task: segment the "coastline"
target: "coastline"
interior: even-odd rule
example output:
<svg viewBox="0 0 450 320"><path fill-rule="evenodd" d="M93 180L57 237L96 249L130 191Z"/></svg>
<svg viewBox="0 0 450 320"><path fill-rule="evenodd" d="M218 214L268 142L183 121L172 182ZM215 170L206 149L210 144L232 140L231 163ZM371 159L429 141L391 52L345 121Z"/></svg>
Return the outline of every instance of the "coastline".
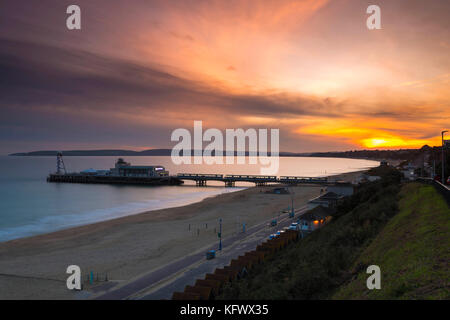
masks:
<svg viewBox="0 0 450 320"><path fill-rule="evenodd" d="M75 299L80 297L65 288L66 272L67 265L78 264L86 275L90 271L97 273L107 273L110 281L123 282L160 267L174 260L217 242L218 219L223 218L223 238L237 233L243 221L249 227L276 216L278 212L288 207L291 195L280 195L264 193L273 186L266 187L252 187L239 191L220 194L189 205L151 211L35 236L7 241L0 244L0 287L5 288L0 294L0 299ZM320 186L301 186L295 188L295 206L300 207L306 204L308 200L320 194ZM359 175L361 171L330 176L331 179L351 180L354 176Z"/></svg>
<svg viewBox="0 0 450 320"><path fill-rule="evenodd" d="M64 219L64 225L55 226L55 222L52 226L45 225L39 220L22 225L14 227L5 228L0 231L0 244L6 242L28 238L66 230L88 225L140 214L147 212L186 206L194 203L198 203L208 198L214 197L226 193L238 192L248 187L238 187L233 190L212 186L207 192L205 190L183 194L174 195L161 201L154 200L130 202L109 208L101 208L78 213L56 216L59 219ZM41 220L49 220L51 217L41 217ZM184 188L185 186L177 186L179 188ZM192 186L186 186L189 188L196 188Z"/></svg>

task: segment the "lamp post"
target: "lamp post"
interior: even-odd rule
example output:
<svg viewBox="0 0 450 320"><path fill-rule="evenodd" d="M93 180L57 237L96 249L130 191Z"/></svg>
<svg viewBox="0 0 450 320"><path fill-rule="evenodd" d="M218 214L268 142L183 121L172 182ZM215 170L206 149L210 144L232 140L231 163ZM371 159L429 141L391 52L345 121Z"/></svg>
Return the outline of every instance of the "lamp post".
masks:
<svg viewBox="0 0 450 320"><path fill-rule="evenodd" d="M293 188L291 187L288 188L290 194L291 200L291 211L289 215L289 216L293 218L295 216L294 201L294 197L295 193Z"/></svg>
<svg viewBox="0 0 450 320"><path fill-rule="evenodd" d="M441 132L442 140L442 179L441 183L445 185L445 179L444 162L444 134L449 131L447 130Z"/></svg>
<svg viewBox="0 0 450 320"><path fill-rule="evenodd" d="M223 250L222 249L222 240L221 242L222 234L222 218L220 218L219 221L220 226L219 227L219 251Z"/></svg>

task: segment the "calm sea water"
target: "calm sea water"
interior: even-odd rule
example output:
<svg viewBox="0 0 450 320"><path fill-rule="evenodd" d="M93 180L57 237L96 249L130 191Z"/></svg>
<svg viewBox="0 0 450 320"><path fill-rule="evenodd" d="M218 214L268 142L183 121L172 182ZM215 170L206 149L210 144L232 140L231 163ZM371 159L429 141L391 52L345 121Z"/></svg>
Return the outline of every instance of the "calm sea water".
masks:
<svg viewBox="0 0 450 320"><path fill-rule="evenodd" d="M46 175L55 171L56 163L55 157L12 157L0 156L0 241L4 241L63 229L138 213L146 211L185 205L222 193L236 191L252 185L243 183L234 188L225 188L221 182L208 182L208 187L198 187L188 182L182 186L160 186L156 187L104 185L67 184L46 183ZM354 171L379 165L377 161L328 158L280 158L280 169L278 175L289 175L315 177ZM126 157L126 160L136 165L164 165L173 175L180 172L197 173L242 174L259 174L259 165L185 165L177 166L173 164L170 157ZM65 164L68 172L79 171L90 168L99 169L108 169L114 166L117 157L65 157Z"/></svg>

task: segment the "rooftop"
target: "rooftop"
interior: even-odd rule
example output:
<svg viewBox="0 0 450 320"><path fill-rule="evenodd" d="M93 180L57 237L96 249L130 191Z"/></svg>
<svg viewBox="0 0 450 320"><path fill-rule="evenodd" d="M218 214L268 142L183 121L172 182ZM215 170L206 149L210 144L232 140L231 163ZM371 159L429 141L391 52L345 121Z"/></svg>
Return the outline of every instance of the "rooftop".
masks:
<svg viewBox="0 0 450 320"><path fill-rule="evenodd" d="M157 166L159 165L151 166L134 166L128 165L130 166L121 166L120 169L124 169L122 168L129 169L144 169L159 168L163 168L163 166Z"/></svg>
<svg viewBox="0 0 450 320"><path fill-rule="evenodd" d="M337 200L342 198L343 196L337 194L337 193L331 191L329 192L328 192L319 197L318 199L323 200Z"/></svg>
<svg viewBox="0 0 450 320"><path fill-rule="evenodd" d="M332 210L328 208L321 205L318 206L310 210L301 216L300 219L303 220L311 221L324 219L332 214L333 212Z"/></svg>

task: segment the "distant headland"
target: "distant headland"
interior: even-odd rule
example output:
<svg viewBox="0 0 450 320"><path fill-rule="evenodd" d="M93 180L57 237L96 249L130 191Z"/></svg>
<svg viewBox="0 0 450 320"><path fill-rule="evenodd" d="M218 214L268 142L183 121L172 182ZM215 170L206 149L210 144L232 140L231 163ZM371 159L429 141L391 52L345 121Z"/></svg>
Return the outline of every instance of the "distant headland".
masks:
<svg viewBox="0 0 450 320"><path fill-rule="evenodd" d="M98 150L72 150L62 151L50 150L38 151L15 153L9 154L9 156L56 156L57 152L62 152L64 156L171 156L171 149L152 149L140 151L127 150L113 149L100 149Z"/></svg>
<svg viewBox="0 0 450 320"><path fill-rule="evenodd" d="M281 152L278 154L282 157L323 157L346 158L371 159L391 159L402 160L415 159L419 156L433 151L433 149L438 149L441 147L430 147L426 145L419 149L377 150L358 150L346 151L324 152L301 153L289 152ZM139 151L114 149L100 149L98 150L73 150L61 151L62 152L64 156L170 156L173 149L151 149ZM60 151L54 150L46 150L42 151L38 151L15 153L9 154L9 156L55 156ZM194 154L194 150L191 150L191 154ZM248 152L246 152L246 156L249 156Z"/></svg>

